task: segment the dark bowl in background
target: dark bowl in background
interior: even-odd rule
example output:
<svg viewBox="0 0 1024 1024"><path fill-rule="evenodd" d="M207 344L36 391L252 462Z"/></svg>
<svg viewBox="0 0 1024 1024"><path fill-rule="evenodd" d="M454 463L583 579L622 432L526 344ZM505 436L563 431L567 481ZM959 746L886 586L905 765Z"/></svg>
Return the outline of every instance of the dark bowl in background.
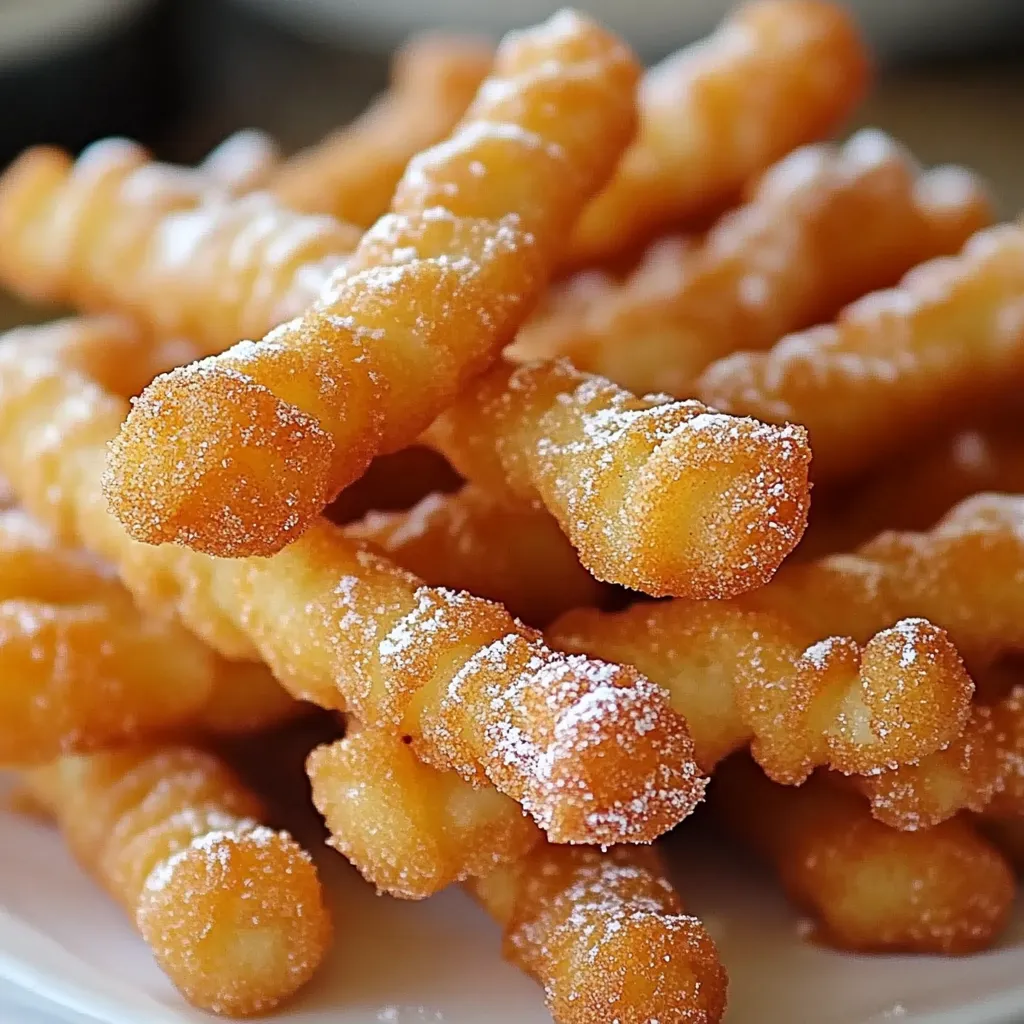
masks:
<svg viewBox="0 0 1024 1024"><path fill-rule="evenodd" d="M128 135L146 143L157 141L175 110L179 93L174 0L43 0L6 0L0 7L0 164L7 164L22 148L35 143L53 143L76 151L93 139L111 134Z"/></svg>

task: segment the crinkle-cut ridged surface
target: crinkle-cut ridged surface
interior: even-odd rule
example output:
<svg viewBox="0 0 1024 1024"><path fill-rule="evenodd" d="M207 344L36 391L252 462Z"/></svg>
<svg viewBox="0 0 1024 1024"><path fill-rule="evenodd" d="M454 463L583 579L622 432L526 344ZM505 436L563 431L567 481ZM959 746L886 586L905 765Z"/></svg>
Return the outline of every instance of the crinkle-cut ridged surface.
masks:
<svg viewBox="0 0 1024 1024"><path fill-rule="evenodd" d="M667 689L673 707L687 720L700 766L708 772L725 756L749 743L762 768L777 781L793 784L802 781L816 766L827 765L844 773L867 773L916 761L956 739L968 716L973 687L952 644L940 629L923 620L902 620L861 645L844 636L832 636L810 645L811 634L783 616L744 608L735 603L674 601L634 606L613 614L587 609L567 613L547 633L553 646L631 664Z"/></svg>
<svg viewBox="0 0 1024 1024"><path fill-rule="evenodd" d="M829 320L846 304L868 292L896 284L905 273L923 260L957 252L972 234L992 222L992 209L981 184L969 171L947 166L923 173L893 139L875 130L862 130L840 148L822 144L804 146L785 157L761 178L746 205L722 217L697 247L659 243L647 253L640 268L622 282L607 277L590 286L589 301L581 305L572 288L525 326L511 350L516 358L565 355L580 369L600 374L638 394L663 393L687 396L698 374L711 362L733 352L767 348L786 333Z"/></svg>
<svg viewBox="0 0 1024 1024"><path fill-rule="evenodd" d="M468 484L454 494L431 494L406 511L384 513L374 512L346 527L346 535L376 543L397 563L433 585L466 591L502 603L512 614L540 628L568 609L599 604L606 590L583 567L556 521L544 509L537 509L502 494L495 496L479 486Z"/></svg>
<svg viewBox="0 0 1024 1024"><path fill-rule="evenodd" d="M454 768L472 781L489 781L524 805L555 840L589 842L650 841L690 813L704 791L684 721L668 706L666 694L631 668L556 653L500 606L466 594L426 586L373 549L323 520L273 558L218 559L172 545L153 547L133 541L104 507L99 488L104 445L117 429L127 405L48 355L32 356L30 333L0 341L0 471L8 476L26 507L68 536L77 536L117 566L126 584L145 605L171 610L225 655L259 656L292 695L326 706L350 709L368 724L413 736L417 754L435 765Z"/></svg>
<svg viewBox="0 0 1024 1024"><path fill-rule="evenodd" d="M656 852L634 847L617 847L605 852L590 848L568 848L542 843L529 855L468 884L468 888L502 926L505 957L537 980L544 990L549 1009L557 1024L649 1024L654 1021L694 1024L717 1024L725 1012L727 976L715 946L698 918L686 915Z"/></svg>
<svg viewBox="0 0 1024 1024"><path fill-rule="evenodd" d="M281 153L274 139L262 131L254 129L242 129L227 137L210 151L197 167L197 174L231 194L240 195L265 187L274 179L281 169Z"/></svg>
<svg viewBox="0 0 1024 1024"><path fill-rule="evenodd" d="M0 765L21 767L49 763L62 754L86 752L187 728L220 733L246 732L292 717L300 707L261 664L228 662L212 652L170 618L142 615L110 569L83 552L59 546L50 533L20 510L0 510L0 713Z"/></svg>
<svg viewBox="0 0 1024 1024"><path fill-rule="evenodd" d="M607 189L587 208L574 233L569 262L579 265L604 260L664 229L666 224L692 223L724 209L748 181L795 147L826 135L843 122L863 96L869 79L868 57L851 18L840 5L816 0L754 0L737 9L710 37L672 55L648 72L641 85L641 130Z"/></svg>
<svg viewBox="0 0 1024 1024"><path fill-rule="evenodd" d="M846 308L834 322L783 338L768 352L737 353L708 366L695 385L697 396L715 407L734 414L756 416L772 422L797 421L807 428L814 453L815 478L832 481L858 473L884 457L908 447L935 429L951 429L970 420L986 402L1015 394L1024 378L1024 227L1006 224L975 234L958 256L935 259L912 270L896 288L867 295Z"/></svg>
<svg viewBox="0 0 1024 1024"><path fill-rule="evenodd" d="M910 459L903 454L868 477L830 493L816 491L808 528L795 554L800 560L816 558L829 553L852 550L884 530L927 530L957 503L974 494L985 492L1024 493L1024 430L985 425L944 437Z"/></svg>
<svg viewBox="0 0 1024 1024"><path fill-rule="evenodd" d="M219 556L271 555L299 535L339 491L362 473L375 455L405 447L453 399L467 379L483 370L510 340L544 286L549 269L582 205L607 179L634 126L637 66L624 44L580 16L565 11L538 28L510 36L498 51L495 68L451 138L413 158L395 192L391 213L369 230L354 255L305 314L273 331L259 343L243 342L221 355L158 378L138 400L111 452L106 490L113 510L134 537L152 543L173 541Z"/></svg>
<svg viewBox="0 0 1024 1024"><path fill-rule="evenodd" d="M259 825L261 809L255 797L213 756L186 746L128 748L121 752L66 759L26 774L32 794L55 816L75 856L124 907L160 965L188 1001L200 1008L232 1016L246 1016L270 1010L307 983L322 959L331 939L331 923L313 862L288 834Z"/></svg>
<svg viewBox="0 0 1024 1024"><path fill-rule="evenodd" d="M141 344L139 326L127 318L114 314L52 320L42 325L34 325L24 328L26 340L35 355L52 357L66 366L95 380L105 389L121 397L128 398L135 396L158 374L199 358L199 350L191 342L181 339L148 340L145 345ZM15 339L21 337L19 329L15 328L3 336Z"/></svg>
<svg viewBox="0 0 1024 1024"><path fill-rule="evenodd" d="M328 213L342 221L368 227L387 211L395 188L411 157L449 135L493 65L494 48L483 40L455 34L427 33L412 38L393 58L390 88L353 122L292 157L274 173L268 189L287 207L307 213Z"/></svg>
<svg viewBox="0 0 1024 1024"><path fill-rule="evenodd" d="M782 611L821 635L842 630L861 641L896 618L921 615L946 630L972 670L983 671L1001 655L1024 650L1024 495L980 494L966 498L926 532L884 532L851 553L826 556L812 563L785 567L769 586L744 598L748 606Z"/></svg>
<svg viewBox="0 0 1024 1024"><path fill-rule="evenodd" d="M850 780L854 787L870 800L872 816L891 827L907 831L930 828L965 810L984 812L1000 795L1013 771L1010 762L1013 756L1016 737L1006 730L1012 723L1015 707L974 705L963 732L945 748L921 758L917 763Z"/></svg>
<svg viewBox="0 0 1024 1024"><path fill-rule="evenodd" d="M294 213L263 192L234 196L201 173L154 163L144 150L116 139L91 145L74 163L61 151L42 148L27 151L0 180L0 280L29 298L130 315L159 336L189 336L204 354L220 352L241 337L261 335L305 309L359 241L360 230L329 217Z"/></svg>
<svg viewBox="0 0 1024 1024"><path fill-rule="evenodd" d="M810 503L808 469L811 455L801 426L772 427L751 419L723 415L696 401L673 402L665 396L638 398L605 379L579 372L563 359L515 367L503 363L466 391L433 425L426 436L465 477L496 493L505 493L546 507L572 542L585 566L597 577L658 596L729 597L766 583L802 536Z"/></svg>
<svg viewBox="0 0 1024 1024"><path fill-rule="evenodd" d="M1011 868L997 850L960 818L917 832L897 832L872 818L860 797L817 777L798 788L777 787L748 763L723 764L712 787L712 806L733 834L772 863L789 898L816 919L816 939L839 948L859 952L906 952L963 955L990 947L1006 925L1016 891Z"/></svg>
<svg viewBox="0 0 1024 1024"><path fill-rule="evenodd" d="M315 804L324 816L331 835L328 844L341 852L377 888L399 898L423 899L450 884L487 873L498 865L525 855L544 835L515 802L489 788L475 788L455 773L438 771L417 759L411 748L400 737L377 730L350 726L345 738L314 750L306 762Z"/></svg>

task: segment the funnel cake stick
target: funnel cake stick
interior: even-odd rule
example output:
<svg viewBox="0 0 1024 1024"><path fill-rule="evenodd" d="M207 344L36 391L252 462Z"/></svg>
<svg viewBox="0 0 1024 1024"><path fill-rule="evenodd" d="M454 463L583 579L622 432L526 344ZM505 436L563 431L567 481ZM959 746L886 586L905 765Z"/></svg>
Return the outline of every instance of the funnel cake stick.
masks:
<svg viewBox="0 0 1024 1024"><path fill-rule="evenodd" d="M218 559L171 545L152 547L131 540L104 506L99 489L105 446L124 417L127 404L45 353L33 354L30 331L0 342L0 467L26 506L67 537L78 537L117 567L124 581L143 604L176 610L186 624L227 655L260 657L294 696L355 713L362 721L412 738L418 756L482 784L487 780L524 805L555 840L590 842L649 841L687 815L703 793L703 782L692 760L685 722L668 707L665 693L629 668L556 653L500 606L469 595L430 587L388 561L380 552L323 520L274 558Z"/></svg>
<svg viewBox="0 0 1024 1024"><path fill-rule="evenodd" d="M432 426L425 438L443 452L461 474L497 494L502 493L548 508L577 550L584 565L599 578L659 596L729 597L767 582L802 535L809 505L808 468L811 454L800 426L771 427L754 420L722 415L696 401L673 402L665 396L636 397L604 379L581 373L564 360L517 367L501 364L469 388Z"/></svg>
<svg viewBox="0 0 1024 1024"><path fill-rule="evenodd" d="M674 54L649 71L642 82L640 101L641 123L637 139L627 151L611 184L587 209L575 231L569 262L579 265L606 259L650 238L667 224L687 224L717 213L738 195L745 184L793 148L831 133L849 114L865 93L869 74L867 53L850 18L840 5L810 0L756 0L739 8L709 37Z"/></svg>
<svg viewBox="0 0 1024 1024"><path fill-rule="evenodd" d="M962 955L988 948L1006 926L1016 890L1012 870L1003 857L964 820L957 819L920 832L898 832L873 819L859 797L816 776L798 789L775 786L753 767L740 762L723 765L715 779L713 806L730 831L774 865L784 889L799 907L810 912L817 922L816 936L826 944L859 952L911 952Z"/></svg>
<svg viewBox="0 0 1024 1024"><path fill-rule="evenodd" d="M314 307L257 343L243 342L221 355L156 379L136 404L112 450L106 489L112 508L135 538L152 543L175 541L218 556L270 555L298 536L341 489L361 474L375 455L408 446L472 377L497 357L539 296L565 235L586 199L606 180L633 127L636 63L622 44L592 23L567 11L533 30L510 36L499 50L494 71L450 139L413 159L397 189L391 212L375 225Z"/></svg>
<svg viewBox="0 0 1024 1024"><path fill-rule="evenodd" d="M671 240L653 245L639 268L624 281L591 275L581 304L571 288L524 328L512 349L516 358L564 355L579 369L604 375L639 395L656 392L687 396L698 374L710 363L735 351L766 349L786 333L831 319L841 307L868 292L893 285L919 261L957 252L972 234L992 221L991 205L975 176L959 167L942 167L922 173L899 144L880 132L865 129L841 147L819 144L798 148L764 174L746 204L721 218L698 245L687 245Z"/></svg>
<svg viewBox="0 0 1024 1024"><path fill-rule="evenodd" d="M315 972L330 943L332 927L316 870L308 856L288 834L263 827L260 803L217 758L184 746L139 747L117 752L65 759L25 775L32 797L56 819L75 857L126 910L163 970L190 1003L202 1009L231 1016L247 1016L268 1011L301 988Z"/></svg>
<svg viewBox="0 0 1024 1024"><path fill-rule="evenodd" d="M776 422L796 421L808 427L817 479L828 481L848 477L901 450L936 428L950 430L969 420L987 400L1011 396L1024 378L1024 227L1005 225L975 234L958 256L937 259L914 268L895 289L873 293L848 306L833 323L783 338L768 352L738 353L710 365L695 384L695 393L717 409Z"/></svg>

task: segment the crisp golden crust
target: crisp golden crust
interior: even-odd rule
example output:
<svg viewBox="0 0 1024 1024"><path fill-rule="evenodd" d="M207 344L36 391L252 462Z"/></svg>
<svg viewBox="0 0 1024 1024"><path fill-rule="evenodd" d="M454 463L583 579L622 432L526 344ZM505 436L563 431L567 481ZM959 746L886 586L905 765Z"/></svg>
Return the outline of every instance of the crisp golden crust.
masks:
<svg viewBox="0 0 1024 1024"><path fill-rule="evenodd" d="M582 304L574 287L556 296L522 331L510 351L516 359L566 355L578 369L600 374L638 394L659 393L687 396L698 374L711 362L733 352L766 349L786 333L830 320L845 304L868 292L893 285L920 261L958 251L971 235L992 221L991 206L977 178L961 168L942 167L923 174L895 141L878 131L865 129L839 148L822 144L806 146L786 156L760 179L746 204L721 218L697 246L659 243L648 252L639 268L623 281L592 277Z"/></svg>
<svg viewBox="0 0 1024 1024"><path fill-rule="evenodd" d="M953 741L961 733L968 715L973 687L954 648L941 630L922 620L904 620L872 637L864 647L839 635L812 644L813 635L782 615L746 609L736 603L672 601L649 605L641 604L615 614L584 609L566 614L547 633L555 647L630 663L668 689L673 707L687 719L700 767L709 772L724 756L748 744L764 770L779 782L799 783L819 764L847 773L872 773L889 766L913 762Z"/></svg>
<svg viewBox="0 0 1024 1024"><path fill-rule="evenodd" d="M808 528L794 556L802 560L840 551L849 551L885 530L927 530L955 505L969 496L982 492L1024 493L1024 431L987 425L946 436L909 461L904 454L865 479L825 494L816 491Z"/></svg>
<svg viewBox="0 0 1024 1024"><path fill-rule="evenodd" d="M754 420L721 415L698 402L672 402L664 396L636 397L602 378L579 372L564 360L515 367L501 364L473 386L435 422L426 436L463 475L495 493L504 492L547 507L572 542L584 564L596 577L659 596L729 597L766 583L802 536L810 501L808 478L810 452L801 427L769 427Z"/></svg>
<svg viewBox="0 0 1024 1024"><path fill-rule="evenodd" d="M116 753L65 759L27 775L32 794L55 816L75 856L125 908L161 966L188 1001L199 1008L233 1016L246 1016L270 1010L303 986L316 970L331 941L331 924L316 871L308 855L286 834L259 825L260 804L217 758L188 747L139 747Z"/></svg>
<svg viewBox="0 0 1024 1024"><path fill-rule="evenodd" d="M0 679L0 765L18 767L48 763L63 754L88 752L136 739L185 730L224 733L245 732L292 717L300 707L261 664L228 662L211 652L171 619L142 615L108 568L81 551L60 547L47 531L21 511L0 511Z"/></svg>
<svg viewBox="0 0 1024 1024"><path fill-rule="evenodd" d="M930 828L965 810L984 812L1000 795L1013 771L1010 762L1014 744L1005 727L1013 710L975 705L961 734L945 748L923 757L915 764L906 764L895 770L884 771L874 776L851 779L851 783L870 801L872 816L891 827L907 831Z"/></svg>
<svg viewBox="0 0 1024 1024"><path fill-rule="evenodd" d="M324 816L331 835L328 843L344 855L377 888L399 898L422 899L457 881L489 873L495 866L524 856L544 835L512 800L489 788L474 788L456 773L437 771L416 758L410 746L399 737L376 730L355 727L351 724L343 740L313 750L306 763L315 805Z"/></svg>
<svg viewBox="0 0 1024 1024"><path fill-rule="evenodd" d="M606 1024L610 1019L626 1024L646 1024L651 1021L716 1024L725 1011L727 976L714 944L699 920L685 913L656 852L634 847L616 847L604 853L592 848L565 848L542 843L529 855L470 883L468 888L502 926L504 956L542 984L551 1014L559 1024Z"/></svg>
<svg viewBox="0 0 1024 1024"><path fill-rule="evenodd" d="M352 711L367 724L412 736L417 754L437 767L454 768L473 782L489 782L524 805L554 840L587 842L650 841L690 813L704 791L684 721L669 708L665 693L631 668L556 653L500 606L466 594L426 586L387 560L378 550L322 520L273 558L217 559L174 545L153 547L133 541L103 506L98 490L104 446L124 416L126 404L44 353L34 356L30 333L0 342L0 470L10 478L27 508L108 558L141 603L176 612L189 627L230 657L260 657L293 696Z"/></svg>
<svg viewBox="0 0 1024 1024"><path fill-rule="evenodd" d="M606 590L583 567L555 520L543 511L489 492L470 483L454 494L430 494L406 512L373 513L346 527L346 535L376 543L391 559L433 585L462 590L502 603L515 616L540 628L568 609L599 604Z"/></svg>
<svg viewBox="0 0 1024 1024"><path fill-rule="evenodd" d="M869 75L867 55L852 20L840 5L809 0L756 0L741 7L709 38L674 54L647 73L640 92L641 124L638 138L626 154L610 186L589 206L576 229L569 257L575 265L601 261L671 225L692 222L722 210L752 178L795 147L830 133L847 117L865 92Z"/></svg>
<svg viewBox="0 0 1024 1024"><path fill-rule="evenodd" d="M812 563L784 567L768 587L745 598L747 605L773 610L785 609L785 613L821 635L841 631L861 641L898 617L922 616L946 629L972 671L984 671L1001 655L1024 649L1024 591L1019 583L1024 572L1024 495L977 494L962 501L927 532L884 532L851 553L827 556Z"/></svg>
<svg viewBox="0 0 1024 1024"><path fill-rule="evenodd" d="M1012 395L1024 376L1024 319L1019 308L1024 287L1024 227L1005 225L976 234L957 257L940 258L916 267L895 289L873 293L848 306L833 323L782 338L769 352L737 353L708 366L694 387L700 398L717 408L774 422L796 421L806 426L811 438L816 479L834 480L855 474L885 456L902 449L938 427L949 429L971 418L988 399Z"/></svg>
<svg viewBox="0 0 1024 1024"><path fill-rule="evenodd" d="M396 190L391 212L368 232L354 255L306 313L263 338L158 379L140 398L112 449L106 489L113 510L134 537L152 543L175 541L218 556L269 555L295 538L342 488L360 475L375 455L407 446L453 398L467 379L483 370L509 341L538 295L575 215L610 173L634 126L636 63L620 42L580 16L565 12L535 30L510 36L499 50L493 72L451 138L413 158Z"/></svg>
<svg viewBox="0 0 1024 1024"><path fill-rule="evenodd" d="M963 820L953 820L920 832L899 832L873 819L859 797L816 777L798 789L775 786L749 765L729 763L718 772L712 791L712 805L733 833L774 865L784 888L797 905L814 915L818 940L857 952L913 952L963 955L989 947L1001 933L1008 920L1015 893L1012 870L1000 854Z"/></svg>
<svg viewBox="0 0 1024 1024"><path fill-rule="evenodd" d="M26 152L0 180L0 236L5 241L0 259L0 280L29 298L95 310L127 313L162 337L189 336L200 348L199 355L222 350L240 337L260 335L309 306L328 277L357 245L360 231L330 218L293 214L263 193L232 197L231 189L258 182L238 165L237 142L228 141L206 167L190 170L155 163L143 149L119 140L108 140L91 145L75 163L59 151L40 147Z"/></svg>
<svg viewBox="0 0 1024 1024"><path fill-rule="evenodd" d="M476 91L493 66L494 47L473 37L430 33L415 37L394 56L390 88L351 124L332 133L319 143L296 154L275 172L268 188L284 206L308 213L328 213L340 220L367 228L388 209L396 186L411 157L447 136L467 109Z"/></svg>

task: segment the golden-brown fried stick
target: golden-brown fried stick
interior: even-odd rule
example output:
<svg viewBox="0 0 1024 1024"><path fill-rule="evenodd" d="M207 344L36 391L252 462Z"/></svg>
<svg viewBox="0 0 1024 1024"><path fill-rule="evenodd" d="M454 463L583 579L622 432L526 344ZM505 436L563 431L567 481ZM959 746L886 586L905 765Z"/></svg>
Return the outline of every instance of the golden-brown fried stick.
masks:
<svg viewBox="0 0 1024 1024"><path fill-rule="evenodd" d="M120 752L65 759L25 775L33 796L55 816L75 856L126 910L162 968L189 1002L200 1008L234 1017L266 1012L296 992L314 973L330 943L331 924L316 870L308 856L289 835L258 824L263 813L258 800L213 756L185 746L136 747Z"/></svg>
<svg viewBox="0 0 1024 1024"><path fill-rule="evenodd" d="M407 511L384 513L374 512L345 528L346 535L376 543L398 564L434 585L468 592L502 603L513 615L540 628L570 608L600 604L606 589L581 566L576 554L554 519L546 512L507 498L495 496L475 485L468 484L455 494L431 494Z"/></svg>
<svg viewBox="0 0 1024 1024"><path fill-rule="evenodd" d="M25 297L92 310L126 313L160 337L188 336L200 348L199 355L221 351L244 335L259 336L301 311L314 300L323 284L358 244L360 230L329 217L295 214L262 192L233 196L201 173L155 163L144 149L118 139L93 144L74 163L65 152L38 146L22 155L0 180L0 280Z"/></svg>
<svg viewBox="0 0 1024 1024"><path fill-rule="evenodd" d="M626 154L612 183L587 209L576 229L569 257L575 265L602 261L673 225L692 223L722 210L751 179L795 147L828 134L848 116L865 91L869 74L867 54L852 20L839 4L807 0L756 0L739 8L707 39L674 54L646 74L640 93L641 124L638 138Z"/></svg>
<svg viewBox="0 0 1024 1024"><path fill-rule="evenodd" d="M885 530L924 530L932 526L959 501L979 492L1024 493L1024 431L986 425L944 437L911 460L902 455L865 480L853 482L824 497L816 492L808 528L796 552L801 560L852 549Z"/></svg>
<svg viewBox="0 0 1024 1024"><path fill-rule="evenodd" d="M251 128L235 132L210 151L197 168L198 174L231 194L239 195L266 187L281 169L281 154L274 140L263 132Z"/></svg>
<svg viewBox="0 0 1024 1024"><path fill-rule="evenodd" d="M902 449L938 427L948 430L974 418L987 401L1014 394L1024 378L1024 227L1005 225L975 234L958 256L933 260L912 270L895 289L870 294L844 309L835 322L784 338L766 353L736 353L709 366L694 386L699 397L718 409L777 422L797 421L809 429L817 480L834 480L861 472L877 460Z"/></svg>
<svg viewBox="0 0 1024 1024"><path fill-rule="evenodd" d="M718 1021L724 1008L726 979L713 944L696 919L685 916L654 852L618 846L606 854L591 848L552 846L506 799L469 786L464 780L421 764L398 738L359 728L336 743L314 750L307 763L315 800L333 833L330 842L378 887L404 898L421 898L454 881L462 881L503 927L506 957L543 984L553 1016L561 1024L603 1024L611 1013L622 1022L659 1020ZM498 829L503 843L479 842Z"/></svg>
<svg viewBox="0 0 1024 1024"><path fill-rule="evenodd" d="M946 747L921 758L919 762L869 776L851 778L848 782L870 800L872 816L889 826L908 831L931 827L965 810L988 813L994 802L1003 813L1014 807L1019 814L1024 810L1020 789L1012 790L1015 775L1019 773L1019 750L1024 732L1020 695L1012 693L993 706L974 704L963 732ZM1003 796L1009 786L1011 794Z"/></svg>
<svg viewBox="0 0 1024 1024"><path fill-rule="evenodd" d="M344 738L313 750L306 762L314 803L323 815L331 835L328 844L342 853L377 889L405 899L423 899L450 884L490 872L498 865L523 856L543 839L543 833L514 801L490 788L475 788L454 772L441 772L423 763L400 737L350 722Z"/></svg>
<svg viewBox="0 0 1024 1024"><path fill-rule="evenodd" d="M467 887L502 927L504 957L541 983L550 1012L557 1024L603 1024L611 1020L626 1024L648 1024L652 1021L710 1024L720 1021L725 1011L727 976L713 941L697 918L687 915L655 851L631 847L615 847L605 853L593 848L569 848L543 843L525 857L470 883Z"/></svg>
<svg viewBox="0 0 1024 1024"><path fill-rule="evenodd" d="M269 190L286 206L306 213L328 213L341 220L367 228L388 209L395 187L412 156L447 136L469 105L479 85L491 69L494 58L493 46L469 36L428 33L414 38L398 51L393 60L390 89L352 123L292 157L274 174Z"/></svg>
<svg viewBox="0 0 1024 1024"><path fill-rule="evenodd" d="M0 715L0 766L44 765L63 754L88 752L132 740L186 730L221 733L250 731L292 716L300 707L260 664L222 660L171 619L142 615L111 571L84 552L58 546L50 533L19 510L0 511Z"/></svg>
<svg viewBox="0 0 1024 1024"><path fill-rule="evenodd" d="M739 602L674 601L637 605L616 614L581 608L562 617L547 632L554 647L632 664L668 690L673 707L687 719L699 765L709 773L723 757L749 743L762 768L779 782L798 784L818 765L828 765L840 772L861 774L913 762L947 745L961 733L968 715L973 687L952 644L941 630L920 619L908 619L879 632L863 645L841 635L820 641L795 618L746 608Z"/></svg>
<svg viewBox="0 0 1024 1024"><path fill-rule="evenodd" d="M712 790L712 805L731 832L773 864L789 897L816 919L816 937L827 944L854 951L930 952L957 956L989 947L1005 927L1016 891L1012 871L1002 856L964 820L953 820L920 832L898 832L873 819L859 797L816 776L799 788L777 787L749 764L731 762L719 768Z"/></svg>
<svg viewBox="0 0 1024 1024"><path fill-rule="evenodd" d="M360 475L375 455L408 446L466 383L496 358L530 310L572 223L587 198L606 180L633 127L636 63L622 43L582 17L566 11L536 29L510 36L499 50L494 72L449 140L416 156L394 194L392 213L376 223L316 306L257 343L243 342L221 355L156 379L137 402L112 450L106 489L111 506L135 538L153 543L174 541L220 556L270 555L299 535L342 488Z"/></svg>
<svg viewBox="0 0 1024 1024"><path fill-rule="evenodd" d="M801 427L770 428L755 420L724 416L696 401L673 402L665 396L636 397L603 378L581 373L565 360L516 366L501 364L469 388L433 425L425 437L442 451L460 473L495 494L503 493L546 507L572 542L585 566L597 577L658 596L729 597L766 583L803 534L809 505L808 468L811 456Z"/></svg>
<svg viewBox="0 0 1024 1024"><path fill-rule="evenodd" d="M260 657L294 696L355 713L363 722L412 737L418 756L481 783L488 781L523 804L556 841L648 841L686 816L704 791L683 720L669 708L665 693L632 669L552 652L535 632L513 619L503 607L471 596L428 586L388 561L379 551L323 520L273 558L218 559L173 545L153 547L133 541L105 507L99 486L106 445L124 418L127 403L62 365L53 355L33 353L30 334L0 340L0 466L25 506L65 537L78 538L117 567L130 590L145 605L175 610L188 626L228 657Z"/></svg>
<svg viewBox="0 0 1024 1024"><path fill-rule="evenodd" d="M964 499L927 532L884 532L851 553L826 556L812 563L784 567L768 587L744 597L747 606L782 612L822 636L837 632L848 633L861 642L888 623L911 614L922 616L946 629L972 671L984 671L1000 656L1024 650L1024 495L980 494Z"/></svg>
<svg viewBox="0 0 1024 1024"><path fill-rule="evenodd" d="M636 271L622 283L609 277L589 285L585 304L572 289L555 300L521 331L512 351L516 358L566 355L577 368L600 374L639 394L658 392L687 396L699 372L713 361L735 351L767 348L786 333L831 319L841 307L868 292L897 283L901 276L921 261L958 251L973 233L992 222L992 209L980 183L968 172L951 166L920 173L910 156L884 133L865 129L839 148L819 143L796 150L764 174L747 203L721 219L698 246L656 244Z"/></svg>

